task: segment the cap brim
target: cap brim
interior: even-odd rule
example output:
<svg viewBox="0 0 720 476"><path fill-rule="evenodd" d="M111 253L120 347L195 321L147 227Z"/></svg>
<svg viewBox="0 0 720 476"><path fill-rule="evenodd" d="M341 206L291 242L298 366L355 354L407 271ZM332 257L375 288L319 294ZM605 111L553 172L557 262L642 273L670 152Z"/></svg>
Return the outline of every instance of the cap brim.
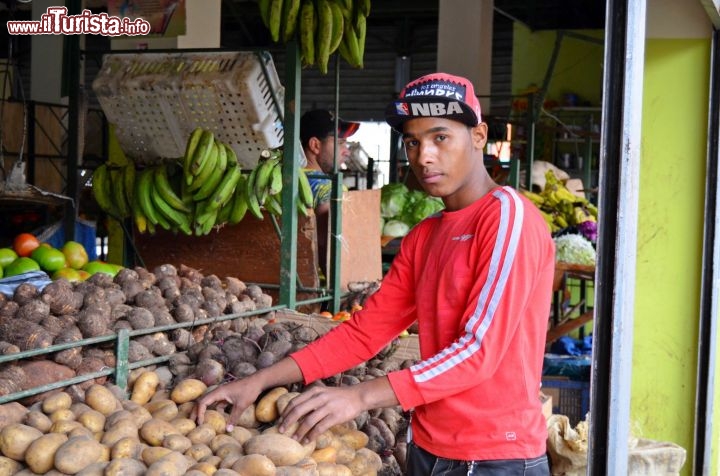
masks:
<svg viewBox="0 0 720 476"><path fill-rule="evenodd" d="M441 118L455 120L463 123L471 127L475 126L479 123L479 119L470 106L463 102L455 99L432 96L414 96L395 100L387 106L385 112L386 122L396 130L400 130L404 122L413 119L427 117ZM418 113L414 112L410 104L421 104L423 103L441 103L448 105L451 103L457 103L462 111L449 114Z"/></svg>
<svg viewBox="0 0 720 476"><path fill-rule="evenodd" d="M353 135L360 127L360 123L356 122L350 122L346 121L338 120L338 138L346 139Z"/></svg>

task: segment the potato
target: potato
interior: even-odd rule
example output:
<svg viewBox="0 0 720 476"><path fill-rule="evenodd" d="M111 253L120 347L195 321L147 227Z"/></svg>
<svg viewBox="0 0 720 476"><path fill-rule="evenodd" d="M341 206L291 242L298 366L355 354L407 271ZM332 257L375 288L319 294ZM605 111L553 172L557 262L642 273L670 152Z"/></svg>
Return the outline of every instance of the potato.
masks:
<svg viewBox="0 0 720 476"><path fill-rule="evenodd" d="M206 473L198 469L189 469L185 474L184 476L204 476L207 474Z"/></svg>
<svg viewBox="0 0 720 476"><path fill-rule="evenodd" d="M264 455L271 459L276 466L284 466L293 465L306 456L306 450L300 443L285 435L284 434L262 434L254 436L244 443L243 448L246 454L251 454L255 453Z"/></svg>
<svg viewBox="0 0 720 476"><path fill-rule="evenodd" d="M191 440L187 437L181 434L172 434L166 436L163 441L162 446L177 452L183 453L189 449L193 444Z"/></svg>
<svg viewBox="0 0 720 476"><path fill-rule="evenodd" d="M72 421L76 420L75 414L69 409L58 409L51 413L49 417L52 422L63 421Z"/></svg>
<svg viewBox="0 0 720 476"><path fill-rule="evenodd" d="M274 476L276 471L276 466L268 457L258 454L251 454L240 457L233 465L232 469L242 475L255 476Z"/></svg>
<svg viewBox="0 0 720 476"><path fill-rule="evenodd" d="M0 452L7 457L17 461L22 461L28 448L32 442L41 437L42 433L37 429L20 423L12 423L0 429Z"/></svg>
<svg viewBox="0 0 720 476"><path fill-rule="evenodd" d="M59 433L64 433L66 434L78 428L84 428L82 424L76 421L72 420L61 420L54 422L48 432Z"/></svg>
<svg viewBox="0 0 720 476"><path fill-rule="evenodd" d="M319 476L352 476L352 472L347 466L339 464L328 463L324 462L318 462L317 470Z"/></svg>
<svg viewBox="0 0 720 476"><path fill-rule="evenodd" d="M319 463L322 462L335 463L337 458L337 449L331 446L320 449L316 449L311 455L314 460Z"/></svg>
<svg viewBox="0 0 720 476"><path fill-rule="evenodd" d="M349 463L355 458L356 451L352 448L345 444L341 442L331 445L337 450L336 457L336 463L347 465Z"/></svg>
<svg viewBox="0 0 720 476"><path fill-rule="evenodd" d="M231 469L227 468L221 468L212 476L237 476L240 474L239 473Z"/></svg>
<svg viewBox="0 0 720 476"><path fill-rule="evenodd" d="M106 419L105 415L95 410L89 410L81 414L78 418L77 416L77 421L92 432L98 432L102 431L105 427L105 423Z"/></svg>
<svg viewBox="0 0 720 476"><path fill-rule="evenodd" d="M195 421L191 419L183 417L179 417L169 421L181 434L185 435L194 429L197 425Z"/></svg>
<svg viewBox="0 0 720 476"><path fill-rule="evenodd" d="M167 435L174 434L179 434L176 428L170 423L166 421L154 418L144 423L140 429L140 435L145 442L152 446L161 446L164 439Z"/></svg>
<svg viewBox="0 0 720 476"><path fill-rule="evenodd" d="M138 459L141 455L145 445L140 442L138 438L128 437L123 437L115 442L111 449L111 454L110 456L111 460L127 458L134 459Z"/></svg>
<svg viewBox="0 0 720 476"><path fill-rule="evenodd" d="M210 448L215 452L222 446L228 444L233 444L239 446L243 445L237 440L230 435L226 434L219 434L214 437L209 444Z"/></svg>
<svg viewBox="0 0 720 476"><path fill-rule="evenodd" d="M282 414L289 403L293 398L294 398L301 394L298 392L289 392L281 394L277 399L276 406L279 414Z"/></svg>
<svg viewBox="0 0 720 476"><path fill-rule="evenodd" d="M59 392L49 396L43 400L42 405L42 410L45 414L49 415L55 412L55 411L63 409L64 410L70 409L73 402L71 397L68 393L64 392Z"/></svg>
<svg viewBox="0 0 720 476"><path fill-rule="evenodd" d="M38 410L30 410L26 415L24 421L25 424L32 427L37 429L43 433L47 433L52 425L53 422L50 419L46 414Z"/></svg>
<svg viewBox="0 0 720 476"><path fill-rule="evenodd" d="M85 391L85 401L94 410L98 411L104 415L108 415L114 412L120 404L112 392L104 386L97 384L93 384Z"/></svg>
<svg viewBox="0 0 720 476"><path fill-rule="evenodd" d="M142 451L141 458L144 463L149 466L163 458L165 456L173 452L171 449L159 446L154 446L152 447L147 447Z"/></svg>
<svg viewBox="0 0 720 476"><path fill-rule="evenodd" d="M260 422L267 423L275 421L279 415L276 402L281 395L288 393L287 387L275 387L260 398L255 407L255 417Z"/></svg>
<svg viewBox="0 0 720 476"><path fill-rule="evenodd" d="M68 440L67 435L60 433L49 433L42 436L31 443L25 454L25 461L28 467L38 474L44 474L53 469L55 453L60 446Z"/></svg>
<svg viewBox="0 0 720 476"><path fill-rule="evenodd" d="M152 417L151 413L146 410L143 406L135 404L134 402L130 402L136 406L132 407L128 406L128 412L129 410L136 425L139 428L146 422L153 418Z"/></svg>
<svg viewBox="0 0 720 476"><path fill-rule="evenodd" d="M207 390L207 386L201 380L189 378L190 379L185 379L178 383L172 390L169 397L177 404L181 404L195 400L201 396Z"/></svg>
<svg viewBox="0 0 720 476"><path fill-rule="evenodd" d="M238 460L244 456L241 450L240 452L231 452L224 457L218 466L219 469L227 469L231 468Z"/></svg>
<svg viewBox="0 0 720 476"><path fill-rule="evenodd" d="M347 464L347 466L351 471L353 475L361 475L366 473L380 470L382 467L382 460L378 454L366 448L361 448L356 451L355 456L352 461Z"/></svg>
<svg viewBox="0 0 720 476"><path fill-rule="evenodd" d="M103 446L93 439L80 436L70 438L57 448L54 459L54 466L59 471L70 474L75 474L91 464L100 461L103 454Z"/></svg>
<svg viewBox="0 0 720 476"><path fill-rule="evenodd" d="M339 436L339 439L353 449L357 450L366 446L368 442L368 435L362 431L358 430L351 430L344 434Z"/></svg>
<svg viewBox="0 0 720 476"><path fill-rule="evenodd" d="M205 444L209 445L210 442L216 435L215 431L213 427L205 423L203 423L191 431L186 435L194 444Z"/></svg>
<svg viewBox="0 0 720 476"><path fill-rule="evenodd" d="M203 462L199 462L192 465L189 469L191 471L198 471L203 474L207 476L211 476L218 470L215 466L209 463Z"/></svg>
<svg viewBox="0 0 720 476"><path fill-rule="evenodd" d="M185 402L179 405L178 406L178 417L186 418L190 418L191 413L195 406L195 402L193 401L189 401L191 402Z"/></svg>
<svg viewBox="0 0 720 476"><path fill-rule="evenodd" d="M102 437L102 433L100 431L99 433L93 432L88 429L80 424L68 432L64 434L69 438L77 436L83 436L94 439L99 442Z"/></svg>
<svg viewBox="0 0 720 476"><path fill-rule="evenodd" d="M135 381L132 388L132 391L130 400L137 403L142 404L149 402L153 395L154 395L159 384L159 376L153 371L146 371L139 376Z"/></svg>
<svg viewBox="0 0 720 476"><path fill-rule="evenodd" d="M10 475L14 474L19 471L22 466L19 462L5 456L0 456L0 474L5 475Z"/></svg>
<svg viewBox="0 0 720 476"><path fill-rule="evenodd" d="M141 461L129 458L121 458L117 459L114 459L105 467L104 476L142 476L146 473L147 468Z"/></svg>
<svg viewBox="0 0 720 476"><path fill-rule="evenodd" d="M172 452L149 466L145 476L183 476L191 465L191 461L181 453L176 452Z"/></svg>
<svg viewBox="0 0 720 476"><path fill-rule="evenodd" d="M295 466L281 466L276 468L275 476L313 476L316 474L314 470L311 470Z"/></svg>
<svg viewBox="0 0 720 476"><path fill-rule="evenodd" d="M227 458L231 455L235 455L240 456L244 455L243 448L239 444L233 443L230 443L223 445L217 449L214 453L219 457L223 459Z"/></svg>
<svg viewBox="0 0 720 476"><path fill-rule="evenodd" d="M206 410L204 417L203 424L209 424L214 430L216 434L225 433L227 425L226 418L224 414L216 410Z"/></svg>
<svg viewBox="0 0 720 476"><path fill-rule="evenodd" d="M105 470L108 465L108 462L97 462L87 466L80 471L74 476L105 476ZM53 475L55 470L52 470L44 475L47 476ZM64 473L55 473L59 475L64 475Z"/></svg>
<svg viewBox="0 0 720 476"><path fill-rule="evenodd" d="M261 424L257 419L255 413L256 404L251 404L244 410L238 418L236 424L245 428L251 429L258 428Z"/></svg>
<svg viewBox="0 0 720 476"><path fill-rule="evenodd" d="M212 450L207 445L203 444L195 444L189 448L185 453L185 455L194 460L199 461L205 458L213 455Z"/></svg>
<svg viewBox="0 0 720 476"><path fill-rule="evenodd" d="M315 440L316 444L316 449L320 449L325 448L332 445L337 438L332 432L328 430L319 435Z"/></svg>
<svg viewBox="0 0 720 476"><path fill-rule="evenodd" d="M113 427L104 433L101 439L101 443L110 447L114 445L123 438L133 438L137 440L139 439L139 433L134 421L128 417L117 421Z"/></svg>
<svg viewBox="0 0 720 476"><path fill-rule="evenodd" d="M242 444L244 443L255 434L245 427L239 426L234 426L232 430L229 434L231 436L237 441Z"/></svg>
<svg viewBox="0 0 720 476"><path fill-rule="evenodd" d="M84 412L91 409L86 403L82 402L74 402L71 406L70 408L73 412L78 417Z"/></svg>
<svg viewBox="0 0 720 476"><path fill-rule="evenodd" d="M178 410L177 405L174 401L167 399L149 402L145 405L145 409L149 411L153 418L155 418L167 421L171 421L178 416Z"/></svg>
<svg viewBox="0 0 720 476"><path fill-rule="evenodd" d="M207 463L217 468L222 461L222 458L212 454L210 455L200 459L199 462L206 463Z"/></svg>

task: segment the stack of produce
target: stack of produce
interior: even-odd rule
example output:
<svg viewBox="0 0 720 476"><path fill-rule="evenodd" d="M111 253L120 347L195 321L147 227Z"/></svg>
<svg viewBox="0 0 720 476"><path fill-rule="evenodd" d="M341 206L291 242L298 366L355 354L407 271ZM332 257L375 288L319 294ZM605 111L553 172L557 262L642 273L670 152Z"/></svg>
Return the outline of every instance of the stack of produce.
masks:
<svg viewBox="0 0 720 476"><path fill-rule="evenodd" d="M157 227L196 236L207 235L214 227L239 223L248 211L258 219L263 219L261 207L276 215L281 213L279 196L282 189L281 149L263 150L256 167L247 175L243 173L233 149L217 139L211 130L196 128L189 137L184 157L176 161L170 161L138 170L130 159L124 164L102 164L93 173L93 190L97 203L106 213L118 219L133 218L139 233L155 233ZM304 215L312 205L312 192L304 174L299 174L299 196L297 208Z"/></svg>
<svg viewBox="0 0 720 476"><path fill-rule="evenodd" d="M367 448L369 437L351 425L336 425L311 443L302 444L290 437L292 431L281 434L276 427L277 416L297 394L281 387L270 390L243 414L239 425L227 425L229 414L221 409L207 410L203 424L198 425L191 417L195 402L207 389L206 385L195 379L182 380L172 387L165 387L157 373L148 370L134 378L129 399L116 387L93 384L78 399L65 392L57 393L29 408L15 408L16 421L0 428L0 471L4 474L43 474L166 475L273 475L286 476L310 474L344 476L375 474L382 468L381 456Z"/></svg>
<svg viewBox="0 0 720 476"><path fill-rule="evenodd" d="M562 181L558 179L551 169L545 174L546 182L543 190L539 193L522 190L521 193L534 203L539 209L551 232L557 232L571 226L575 227L592 241L595 241L594 237L597 231L597 208L585 198L574 194L567 189Z"/></svg>
<svg viewBox="0 0 720 476"><path fill-rule="evenodd" d="M381 221L382 236L402 237L407 234L409 230L423 219L443 209L444 205L439 198L432 197L419 190L409 190L403 183L391 183L383 186L381 190Z"/></svg>
<svg viewBox="0 0 720 476"><path fill-rule="evenodd" d="M102 272L113 276L123 267L98 260L89 261L88 254L83 245L74 241L68 241L59 249L45 243L41 243L36 236L30 233L21 233L14 238L12 247L0 248L0 277L10 277L33 271L44 271L53 279L65 278L70 281L81 281L98 272Z"/></svg>
<svg viewBox="0 0 720 476"><path fill-rule="evenodd" d="M330 55L336 51L353 67L362 68L367 27L366 20L370 13L371 5L370 0L258 0L262 20L270 32L272 40L276 42L286 42L299 38L302 62L306 66L316 65L322 74L327 74Z"/></svg>

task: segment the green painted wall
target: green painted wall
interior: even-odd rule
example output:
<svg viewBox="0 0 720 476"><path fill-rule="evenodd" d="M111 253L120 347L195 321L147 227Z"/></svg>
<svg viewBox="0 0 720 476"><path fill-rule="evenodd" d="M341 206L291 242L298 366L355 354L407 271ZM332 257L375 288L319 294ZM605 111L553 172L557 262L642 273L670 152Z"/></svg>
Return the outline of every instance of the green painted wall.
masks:
<svg viewBox="0 0 720 476"><path fill-rule="evenodd" d="M548 89L547 99L554 100L562 103L563 95L570 92L576 93L581 100L587 101L594 106L600 106L602 85L603 45L566 36L562 41L560 52ZM556 41L556 33L552 31L533 32L516 21L514 31L512 77L512 93L518 94L532 85L542 86ZM604 30L578 30L577 33L603 40Z"/></svg>
<svg viewBox="0 0 720 476"><path fill-rule="evenodd" d="M638 436L677 443L692 453L696 370L703 217L710 41L706 40L650 40L646 44L639 207L637 271L636 279L634 343L631 413L631 431ZM683 474L690 475L692 461L687 461Z"/></svg>

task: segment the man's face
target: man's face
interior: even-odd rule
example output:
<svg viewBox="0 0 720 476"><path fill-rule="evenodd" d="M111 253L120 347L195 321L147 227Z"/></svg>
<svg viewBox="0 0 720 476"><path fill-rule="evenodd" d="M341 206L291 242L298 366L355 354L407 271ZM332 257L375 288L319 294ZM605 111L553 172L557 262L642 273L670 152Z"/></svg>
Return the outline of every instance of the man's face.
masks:
<svg viewBox="0 0 720 476"><path fill-rule="evenodd" d="M332 173L333 169L334 141L334 138L332 135L320 140L320 150L318 156L318 163L324 173L328 174ZM347 144L347 140L338 138L337 143L337 166L339 170L342 164L346 161L349 156L350 152Z"/></svg>
<svg viewBox="0 0 720 476"><path fill-rule="evenodd" d="M484 124L471 128L457 121L440 118L418 118L407 121L403 126L403 141L410 166L424 190L430 195L443 198L450 198L463 195L471 182L477 178L475 167L483 167L482 152L486 138L486 128Z"/></svg>

